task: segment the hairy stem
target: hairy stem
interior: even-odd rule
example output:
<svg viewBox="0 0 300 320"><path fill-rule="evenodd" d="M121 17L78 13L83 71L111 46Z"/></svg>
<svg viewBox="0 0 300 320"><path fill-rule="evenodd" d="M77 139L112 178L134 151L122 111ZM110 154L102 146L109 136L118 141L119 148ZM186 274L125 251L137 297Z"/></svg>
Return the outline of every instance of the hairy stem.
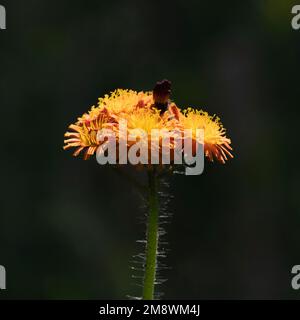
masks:
<svg viewBox="0 0 300 320"><path fill-rule="evenodd" d="M158 190L158 180L157 175L155 169L148 171L149 195L149 209L147 225L146 251L146 257L145 272L143 292L143 300L154 300L154 291L156 274L157 264L158 237L159 210Z"/></svg>

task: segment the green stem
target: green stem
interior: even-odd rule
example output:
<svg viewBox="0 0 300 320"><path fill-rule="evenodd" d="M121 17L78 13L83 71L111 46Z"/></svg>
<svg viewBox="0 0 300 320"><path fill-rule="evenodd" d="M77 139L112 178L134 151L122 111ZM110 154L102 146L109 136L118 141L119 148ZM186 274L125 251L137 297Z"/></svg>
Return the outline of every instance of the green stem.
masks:
<svg viewBox="0 0 300 320"><path fill-rule="evenodd" d="M158 191L157 189L158 185L158 179L156 174L155 169L148 171L149 195L149 210L147 226L146 251L146 257L145 272L143 294L143 300L154 300L154 291L157 263L158 237L159 208Z"/></svg>

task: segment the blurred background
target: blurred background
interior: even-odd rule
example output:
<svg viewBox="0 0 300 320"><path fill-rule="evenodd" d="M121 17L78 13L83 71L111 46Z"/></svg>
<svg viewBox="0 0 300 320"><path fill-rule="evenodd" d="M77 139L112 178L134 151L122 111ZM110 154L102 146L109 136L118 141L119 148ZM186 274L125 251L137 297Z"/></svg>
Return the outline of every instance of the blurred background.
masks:
<svg viewBox="0 0 300 320"><path fill-rule="evenodd" d="M164 262L173 268L163 273L169 281L159 289L170 299L277 299L300 298L300 293L291 288L291 266L300 263L300 210L298 157L300 41L300 32L291 28L291 8L298 2L289 0L201 1L57 1L43 0L9 1L1 0L7 11L7 31L0 31L1 167L0 238L0 263L7 269L7 291L0 291L0 298L83 299L119 299L139 295L141 290L131 278L130 261L141 249L135 241L143 237L144 227L139 218L145 214L142 200L126 181L116 175L111 168L99 166L95 160L83 161L62 150L64 131L73 122L103 95L117 88L131 88L137 90L151 90L156 81L166 78L173 82L173 98L180 107L194 106L220 116L233 143L235 158L224 165L207 163L201 176L172 176L169 191L174 197L168 206L168 212L173 214L171 223L166 227L169 253Z"/></svg>

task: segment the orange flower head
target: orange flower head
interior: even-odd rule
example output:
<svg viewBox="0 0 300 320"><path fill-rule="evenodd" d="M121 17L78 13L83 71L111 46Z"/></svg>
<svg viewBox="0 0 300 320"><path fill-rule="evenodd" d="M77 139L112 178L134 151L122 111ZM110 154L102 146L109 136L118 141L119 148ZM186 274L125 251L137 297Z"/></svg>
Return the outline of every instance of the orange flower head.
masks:
<svg viewBox="0 0 300 320"><path fill-rule="evenodd" d="M109 129L116 134L117 149L121 141L126 140L126 144L129 150L133 143L134 137L146 145L150 154L153 148L157 148L161 158L163 144L167 136L173 136L168 144L171 150L175 148L174 134L177 137L183 137L184 129L191 129L193 133L193 139L196 140L196 129L204 129L204 152L206 157L211 161L215 159L224 164L228 158L233 158L231 152L230 139L226 137L226 132L218 117L213 116L209 116L207 112L196 110L191 108L181 111L170 99L171 88L169 81L163 80L162 82L158 82L153 91L145 92L140 92L129 90L117 89L110 94L100 98L96 106L91 107L90 111L79 117L76 123L69 126L70 131L65 133L64 149L76 148L73 155L77 156L84 151L84 159L89 159L104 142L97 138L99 132L103 129ZM119 129L122 120L126 120L127 125L126 132L121 135ZM151 135L153 129L159 130L159 134L155 136ZM129 143L127 139L130 135L131 139Z"/></svg>

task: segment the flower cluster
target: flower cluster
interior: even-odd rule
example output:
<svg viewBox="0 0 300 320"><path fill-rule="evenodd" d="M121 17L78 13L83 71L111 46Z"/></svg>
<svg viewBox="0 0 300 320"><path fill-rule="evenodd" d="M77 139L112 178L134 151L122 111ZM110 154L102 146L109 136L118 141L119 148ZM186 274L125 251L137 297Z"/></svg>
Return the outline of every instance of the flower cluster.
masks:
<svg viewBox="0 0 300 320"><path fill-rule="evenodd" d="M117 148L120 140L127 137L121 137L119 127L122 119L127 121L126 135L131 136L130 141L133 141L132 137L136 137L136 141L145 139L150 154L154 145L159 146L159 153L162 153L162 144L164 140L164 136L172 134L173 138L169 140L169 149L175 149L176 139L174 139L174 134L180 137L185 129L192 130L193 139L197 140L196 133L196 129L203 129L204 133L204 152L210 161L217 160L223 164L229 158L233 157L231 153L230 139L226 137L226 133L224 128L219 119L215 116L211 116L206 112L189 108L182 110L176 106L176 104L169 99L170 93L170 83L166 80L158 83L153 91L145 92L138 92L131 90L127 90L119 89L99 99L98 104L92 107L90 111L84 114L78 119L76 123L69 126L70 131L65 133L64 149L76 148L73 155L77 156L82 152L85 160L90 158L106 142L100 140L98 134L100 130L108 129L116 133L117 141ZM151 134L153 129L159 130L160 134L155 137L157 144L151 143L154 138ZM130 148L130 142L127 142L127 147ZM146 133L147 137L140 132Z"/></svg>

